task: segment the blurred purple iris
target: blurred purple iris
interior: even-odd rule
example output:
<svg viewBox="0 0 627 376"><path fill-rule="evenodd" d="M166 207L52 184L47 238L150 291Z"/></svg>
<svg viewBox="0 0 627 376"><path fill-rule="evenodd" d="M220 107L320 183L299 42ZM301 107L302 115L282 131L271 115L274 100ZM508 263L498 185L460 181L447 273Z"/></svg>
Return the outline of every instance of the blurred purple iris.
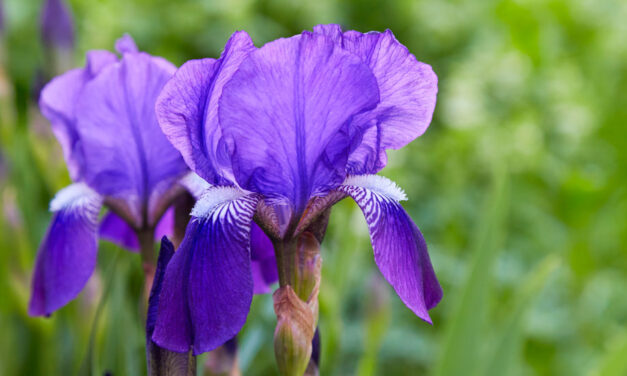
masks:
<svg viewBox="0 0 627 376"><path fill-rule="evenodd" d="M251 261L260 258L248 248L258 229L255 222L277 243L295 237L332 205L347 196L353 197L362 210L368 223L377 266L404 303L423 320L430 322L428 311L440 301L442 292L433 270L422 234L399 203L406 196L392 181L374 174L386 165L386 149L401 148L423 133L430 123L436 100L437 78L431 67L418 61L389 31L363 34L355 31L342 32L338 25L322 25L296 36L277 40L256 49L246 32L234 33L220 58L189 61L181 67L165 87L157 102L157 118L164 133L181 154L190 168L211 185L196 204L183 241L166 270L159 309L153 339L161 346L174 351L200 353L214 349L235 335L245 323L252 297L256 270ZM271 274L275 266L261 267L261 275Z"/></svg>
<svg viewBox="0 0 627 376"><path fill-rule="evenodd" d="M4 13L4 7L3 0L0 0L0 36L4 30L5 26Z"/></svg>
<svg viewBox="0 0 627 376"><path fill-rule="evenodd" d="M69 49L73 47L74 43L74 28L71 13L69 9L63 0L45 0L42 9L40 18L41 30L40 30L42 39L47 47L57 47Z"/></svg>
<svg viewBox="0 0 627 376"><path fill-rule="evenodd" d="M154 113L154 107L158 94L176 70L175 66L163 59L139 52L130 36L125 36L115 43L121 59L112 52L99 50L88 52L86 67L72 70L54 79L43 89L40 100L41 111L50 121L54 133L61 145L73 184L60 191L51 202L50 208L54 215L37 257L33 278L29 315L49 315L77 296L93 272L96 264L99 232L99 213L104 204L109 210L101 224L100 235L131 249L139 248L138 234L159 237L172 231L173 214L168 209L176 197L184 192L181 178L190 173L179 153L161 132Z"/></svg>

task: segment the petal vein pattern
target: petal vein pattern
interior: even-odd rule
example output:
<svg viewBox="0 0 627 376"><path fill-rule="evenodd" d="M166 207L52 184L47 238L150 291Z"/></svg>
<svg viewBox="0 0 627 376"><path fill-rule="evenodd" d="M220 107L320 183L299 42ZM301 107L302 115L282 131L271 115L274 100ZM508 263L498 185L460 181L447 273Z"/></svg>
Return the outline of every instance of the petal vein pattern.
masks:
<svg viewBox="0 0 627 376"><path fill-rule="evenodd" d="M427 247L422 235L417 227L399 203L397 199L405 197L401 190L394 183L383 177L374 175L366 175L350 178L337 189L351 196L362 210L368 225L376 263L385 278L394 288L401 299L415 314L428 323L432 323L428 310L436 306L442 296L442 290L438 282L427 252ZM352 183L361 185L348 185Z"/></svg>
<svg viewBox="0 0 627 376"><path fill-rule="evenodd" d="M192 219L187 228L185 238L167 268L159 307L159 311L153 340L161 346L172 351L185 352L192 347L195 355L218 347L239 332L246 320L253 294L253 283L251 271L250 238L252 220L259 197L232 187L213 187L208 190L198 202L192 212Z"/></svg>
<svg viewBox="0 0 627 376"><path fill-rule="evenodd" d="M331 40L323 36L305 33L295 37L273 41L254 51L243 61L238 70L224 87L218 109L220 124L230 151L234 176L242 188L262 194L267 198L290 204L296 213L301 212L311 197L325 194L339 185L345 177L346 163L355 132L349 129L353 116L376 107L379 97L376 80L366 65L356 57L334 46Z"/></svg>
<svg viewBox="0 0 627 376"><path fill-rule="evenodd" d="M424 132L430 124L436 102L437 86L437 77L430 66L419 61L395 37L391 31L362 33L355 31L342 32L340 25L319 25L314 28L314 33L328 36L343 49L361 58L369 67L376 78L379 87L380 99L379 105L372 111L357 116L353 121L363 126L369 126L359 146L351 152L349 159L349 171L353 173L375 173L383 168L387 161L385 149L398 149L406 145Z"/></svg>

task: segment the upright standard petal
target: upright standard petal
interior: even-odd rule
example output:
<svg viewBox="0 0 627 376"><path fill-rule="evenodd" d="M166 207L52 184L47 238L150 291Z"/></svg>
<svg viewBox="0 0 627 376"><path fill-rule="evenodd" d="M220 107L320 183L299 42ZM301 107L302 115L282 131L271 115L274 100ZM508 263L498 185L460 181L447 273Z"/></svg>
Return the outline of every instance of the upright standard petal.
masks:
<svg viewBox="0 0 627 376"><path fill-rule="evenodd" d="M375 110L357 117L354 122L368 124L369 128L358 148L351 154L349 165L352 173L375 173L386 165L385 149L399 149L424 133L431 121L436 102L437 88L437 77L430 66L418 61L412 53L397 40L391 31L363 33L352 31L342 32L339 25L320 25L314 28L314 32L330 37L345 50L357 56L370 67L377 80L380 94L380 102Z"/></svg>
<svg viewBox="0 0 627 376"><path fill-rule="evenodd" d="M50 81L42 90L39 103L42 114L51 122L52 130L62 147L66 163L72 180L77 181L81 179L81 171L83 163L82 151L80 147L78 132L76 128L76 104L86 83L88 82L106 66L116 61L116 57L112 52L98 50L88 53L86 67L72 70Z"/></svg>
<svg viewBox="0 0 627 376"><path fill-rule="evenodd" d="M167 83L158 99L156 107L157 117L163 131L175 147L180 151L188 166L201 177L211 184L230 184L232 180L229 163L225 160L224 151L220 151L222 134L217 120L217 105L224 85L232 76L244 58L255 49L251 39L245 32L241 31L233 34L219 60L211 59L191 60L181 66L172 79Z"/></svg>
<svg viewBox="0 0 627 376"><path fill-rule="evenodd" d="M153 210L162 195L175 184L175 182L188 171L184 161L160 130L154 114L154 106L158 95L165 84L175 71L175 66L155 62L155 58L145 53L130 53L125 53L120 62L107 67L95 78L86 84L77 102L77 129L84 153L85 165L84 177L87 183L103 195L124 201L133 212L138 222L141 223L142 212L146 207L149 224L155 224L157 218Z"/></svg>
<svg viewBox="0 0 627 376"><path fill-rule="evenodd" d="M251 224L258 199L257 195L248 195L239 189L228 187L215 187L208 190L197 203L192 212L192 218L187 228L185 237L167 268L160 300L159 311L153 338L158 345L172 351L185 352L192 348L195 355L212 350L221 345L239 332L246 320L253 294L253 284L250 267L250 238Z"/></svg>
<svg viewBox="0 0 627 376"><path fill-rule="evenodd" d="M355 115L374 108L378 102L377 83L369 68L356 56L341 50L327 37L306 32L293 38L276 40L253 52L246 58L232 78L225 86L218 107L220 124L231 154L234 174L239 185L248 190L260 193L267 197L289 203L296 212L302 211L310 197L323 194L339 185L344 178L347 158L351 144L349 124Z"/></svg>
<svg viewBox="0 0 627 376"><path fill-rule="evenodd" d="M67 187L60 191L50 204L51 211L55 212L52 222L42 243L36 261L32 283L32 292L28 311L31 316L49 315L66 304L77 296L93 273L97 259L97 224L99 212L102 204L102 199L99 195L82 183L78 183Z"/></svg>
<svg viewBox="0 0 627 376"><path fill-rule="evenodd" d="M414 223L399 203L400 200L406 200L406 195L394 183L383 177L375 175L350 176L339 189L352 197L364 213L369 229L376 263L385 278L394 288L401 299L415 314L428 323L432 323L428 313L429 309L435 307L442 297L442 290L438 282L427 252L427 247L422 235Z"/></svg>

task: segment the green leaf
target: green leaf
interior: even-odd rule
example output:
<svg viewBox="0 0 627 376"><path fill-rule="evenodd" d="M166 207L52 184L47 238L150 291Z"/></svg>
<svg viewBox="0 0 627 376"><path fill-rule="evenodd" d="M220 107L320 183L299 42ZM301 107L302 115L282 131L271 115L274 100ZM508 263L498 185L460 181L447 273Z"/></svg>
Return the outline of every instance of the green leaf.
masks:
<svg viewBox="0 0 627 376"><path fill-rule="evenodd" d="M484 325L487 318L491 283L492 267L497 256L500 244L505 235L505 219L508 188L507 181L507 175L503 167L498 166L493 169L492 187L486 198L477 227L469 273L461 291L456 300L457 306L448 324L446 338L444 342L441 355L435 369L435 375L442 376L452 376L474 374L478 369L482 355L482 345L485 341Z"/></svg>
<svg viewBox="0 0 627 376"><path fill-rule="evenodd" d="M525 315L532 304L534 298L545 285L548 278L561 264L561 259L556 254L551 254L539 263L527 276L520 286L513 299L515 306L505 323L497 332L500 334L500 338L495 342L495 346L492 357L486 365L485 372L481 372L482 375L499 375L504 376L511 373L514 369L521 369L514 364L517 362L516 356L520 350L523 340L522 332Z"/></svg>

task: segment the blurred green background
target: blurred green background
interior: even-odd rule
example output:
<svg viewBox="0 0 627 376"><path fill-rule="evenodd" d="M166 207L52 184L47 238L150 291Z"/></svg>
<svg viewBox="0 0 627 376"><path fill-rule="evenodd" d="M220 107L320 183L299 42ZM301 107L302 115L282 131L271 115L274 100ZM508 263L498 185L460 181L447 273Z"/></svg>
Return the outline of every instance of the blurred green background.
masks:
<svg viewBox="0 0 627 376"><path fill-rule="evenodd" d="M322 340L322 375L627 375L627 94L627 2L616 0L358 1L234 0L230 1L70 0L76 31L75 49L53 52L43 49L38 25L41 1L3 0L4 28L0 37L0 375L144 374L143 326L137 312L142 276L139 257L102 241L97 272L79 298L47 319L26 316L31 271L38 246L51 216L46 207L55 192L69 183L61 152L35 102L38 89L52 75L83 64L87 49L111 49L116 38L128 31L142 50L165 57L178 65L191 58L217 57L232 31L246 29L258 46L275 38L289 36L320 23L335 23L361 31L390 29L419 59L432 65L439 78L438 105L428 132L403 150L390 152L390 162L383 174L398 182L411 198L404 205L424 233L444 294L443 302L431 312L434 325L425 324L404 307L375 267L365 221L355 204L346 200L335 207L323 249L323 279L320 297L320 324ZM274 319L270 295L256 296L248 322L240 337L239 362L243 375L276 375L272 346Z"/></svg>

